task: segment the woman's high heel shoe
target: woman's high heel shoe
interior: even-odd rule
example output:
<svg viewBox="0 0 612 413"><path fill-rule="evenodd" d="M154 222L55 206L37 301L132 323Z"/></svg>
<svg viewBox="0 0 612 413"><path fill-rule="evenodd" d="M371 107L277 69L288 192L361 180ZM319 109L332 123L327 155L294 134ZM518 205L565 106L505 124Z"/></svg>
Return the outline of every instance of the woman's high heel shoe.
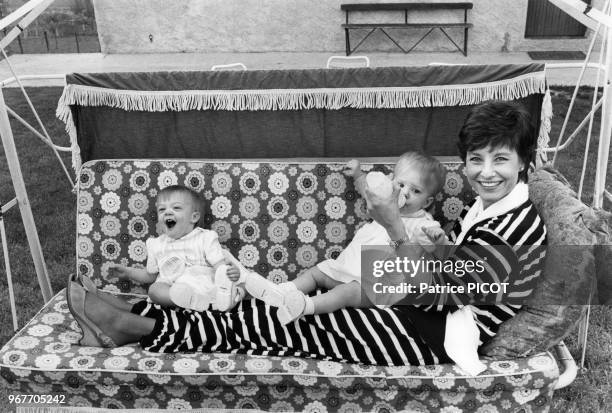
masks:
<svg viewBox="0 0 612 413"><path fill-rule="evenodd" d="M86 291L92 293L97 293L97 287L91 278L90 278L82 274L77 276L81 284Z"/></svg>
<svg viewBox="0 0 612 413"><path fill-rule="evenodd" d="M77 277L70 275L66 290L66 294L69 309L83 333L83 337L79 342L80 346L103 347L108 348L117 346L114 341L98 328L85 314L85 304L86 290L78 283L73 280Z"/></svg>

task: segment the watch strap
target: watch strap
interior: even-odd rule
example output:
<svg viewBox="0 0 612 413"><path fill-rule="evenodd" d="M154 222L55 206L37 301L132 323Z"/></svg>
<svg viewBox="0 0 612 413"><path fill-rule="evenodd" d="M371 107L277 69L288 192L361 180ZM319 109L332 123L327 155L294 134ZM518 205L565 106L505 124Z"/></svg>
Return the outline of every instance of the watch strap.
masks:
<svg viewBox="0 0 612 413"><path fill-rule="evenodd" d="M407 235L402 238L397 240L391 240L390 239L389 244L392 248L396 249L405 244L409 241L409 237Z"/></svg>

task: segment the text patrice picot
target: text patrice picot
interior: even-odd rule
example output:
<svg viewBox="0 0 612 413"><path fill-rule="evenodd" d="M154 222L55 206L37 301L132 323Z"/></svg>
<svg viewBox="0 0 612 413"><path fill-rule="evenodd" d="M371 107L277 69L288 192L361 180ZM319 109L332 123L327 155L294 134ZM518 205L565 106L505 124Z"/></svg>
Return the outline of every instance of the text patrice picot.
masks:
<svg viewBox="0 0 612 413"><path fill-rule="evenodd" d="M412 278L421 273L442 272L451 273L458 277L462 277L468 273L483 273L485 269L485 260L453 260L427 259L423 258L416 260L405 257L396 257L395 259L379 260L372 261L372 274L376 279L388 274L404 274ZM384 285L381 281L373 284L374 293L380 294L397 293L463 293L467 292L484 293L492 293L505 292L509 283L498 283L492 284L486 283L470 282L465 285L432 285L420 282L418 286L402 282L398 285Z"/></svg>

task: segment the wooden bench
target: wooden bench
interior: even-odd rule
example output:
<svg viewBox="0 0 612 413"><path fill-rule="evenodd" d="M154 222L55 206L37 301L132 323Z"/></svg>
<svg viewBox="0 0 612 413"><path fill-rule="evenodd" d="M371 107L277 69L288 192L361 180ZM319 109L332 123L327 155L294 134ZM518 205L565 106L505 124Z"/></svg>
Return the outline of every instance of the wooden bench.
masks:
<svg viewBox="0 0 612 413"><path fill-rule="evenodd" d="M416 3L360 3L342 4L340 9L345 11L346 15L346 22L341 26L345 29L346 49L347 56L354 52L369 36L378 29L399 48L402 52L407 53L411 51L436 29L440 29L443 33L456 48L467 57L468 29L474 26L467 22L468 10L473 8L473 3L469 2L461 2L429 3L420 2ZM418 11L437 11L440 10L463 10L464 14L463 22L409 22L408 17L409 12ZM384 11L404 11L404 22L375 23L349 23L349 14L352 12L381 12ZM385 29L409 29L429 29L421 38L408 49L403 48ZM350 43L350 31L355 29L371 29L352 50ZM462 48L451 38L445 29L454 29L459 28L464 30L464 40Z"/></svg>

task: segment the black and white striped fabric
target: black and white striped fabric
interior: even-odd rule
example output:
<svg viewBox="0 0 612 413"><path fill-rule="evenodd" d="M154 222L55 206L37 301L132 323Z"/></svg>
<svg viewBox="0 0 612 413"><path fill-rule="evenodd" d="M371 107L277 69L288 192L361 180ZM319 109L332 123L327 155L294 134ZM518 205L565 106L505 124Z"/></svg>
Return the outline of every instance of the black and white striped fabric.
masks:
<svg viewBox="0 0 612 413"><path fill-rule="evenodd" d="M420 337L410 320L394 309L345 309L329 314L303 317L297 322L282 327L276 316L276 308L265 305L262 301L251 299L242 302L230 312L208 311L197 313L186 310L163 308L145 301L135 305L131 312L156 319L154 331L141 339L140 344L146 350L154 352L213 352L279 356L293 356L345 362L389 366L416 365L429 365L447 361L445 355L441 361Z"/></svg>
<svg viewBox="0 0 612 413"><path fill-rule="evenodd" d="M476 317L476 323L480 331L481 344L488 341L497 333L500 324L514 317L521 307L520 303L531 294L543 269L546 250L546 228L533 203L528 200L510 211L482 221L472 227L466 234L462 243L463 248L458 249L461 255L457 259L480 257L487 260L487 271L476 275L469 274L462 280L475 280L482 283L496 283L508 282L512 286L506 302L493 305L471 305L472 311ZM467 205L463 211L451 234L451 240L455 241L461 230L461 223L471 205ZM449 276L444 280L448 282Z"/></svg>
<svg viewBox="0 0 612 413"><path fill-rule="evenodd" d="M389 366L412 365L430 365L450 361L443 348L446 312L457 304L446 298L442 306L433 305L426 308L404 307L381 309L343 309L330 314L304 317L286 326L281 326L276 317L276 310L257 300L245 300L230 312L207 311L199 313L178 309L167 309L145 302L137 303L131 312L156 319L155 326L151 334L142 338L140 344L146 350L154 352L215 352L278 356L294 356L346 362ZM507 252L486 257L491 270L478 276L481 282L500 282L508 280L520 287L514 290L520 295L529 295L542 269L545 252L546 230L532 203L528 201L511 211L478 223L467 234L462 244L475 247L489 245L509 247ZM521 306L500 304L488 306L472 305L481 334L481 341L485 342L496 334L501 323L513 317ZM433 278L438 283L449 282L443 273ZM454 229L455 238L461 231L461 218ZM463 277L463 282L472 277L469 273Z"/></svg>

